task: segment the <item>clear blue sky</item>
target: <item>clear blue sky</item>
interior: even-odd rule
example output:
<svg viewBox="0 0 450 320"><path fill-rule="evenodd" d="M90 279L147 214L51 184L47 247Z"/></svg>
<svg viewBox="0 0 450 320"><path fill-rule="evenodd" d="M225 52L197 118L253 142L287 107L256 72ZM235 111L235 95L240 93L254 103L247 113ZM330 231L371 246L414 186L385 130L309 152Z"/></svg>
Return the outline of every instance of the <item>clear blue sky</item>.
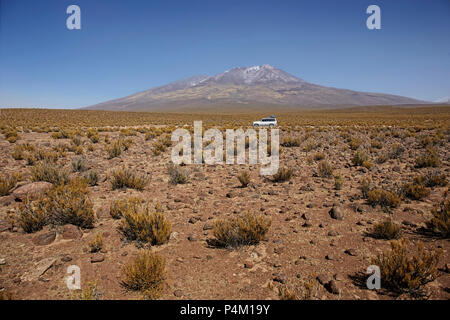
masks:
<svg viewBox="0 0 450 320"><path fill-rule="evenodd" d="M205 1L101 0L0 0L0 107L34 107L71 108L82 107L131 94L186 77L201 74L214 75L236 66L271 64L307 81L324 85L357 90L390 93L428 100L450 96L450 0L403 0L283 1L209 0ZM382 29L370 31L366 27L366 9L371 3L381 6ZM68 30L66 26L66 9L72 3L81 7L82 30Z"/></svg>

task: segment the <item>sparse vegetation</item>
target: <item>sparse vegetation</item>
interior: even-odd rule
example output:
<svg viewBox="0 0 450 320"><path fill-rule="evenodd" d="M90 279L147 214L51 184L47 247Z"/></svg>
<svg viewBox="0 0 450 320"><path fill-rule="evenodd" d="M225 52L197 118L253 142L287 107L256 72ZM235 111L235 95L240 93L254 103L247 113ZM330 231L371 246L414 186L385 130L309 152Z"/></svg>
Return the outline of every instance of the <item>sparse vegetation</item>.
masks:
<svg viewBox="0 0 450 320"><path fill-rule="evenodd" d="M271 220L263 216L259 216L251 213L248 213L240 217L217 220L214 225L213 234L219 245L226 247L238 247L244 245L250 245L257 244L262 240L269 229L271 224Z"/></svg>
<svg viewBox="0 0 450 320"><path fill-rule="evenodd" d="M169 178L170 183L175 184L184 184L188 182L189 178L188 174L186 170L180 167L176 166L172 164L169 164L167 169L170 179Z"/></svg>
<svg viewBox="0 0 450 320"><path fill-rule="evenodd" d="M159 205L154 211L150 212L148 205L129 205L126 211L122 211L122 217L120 225L120 230L125 237L130 240L135 240L139 242L147 242L153 245L160 245L168 242L172 231L171 225L163 213Z"/></svg>
<svg viewBox="0 0 450 320"><path fill-rule="evenodd" d="M435 235L442 238L446 239L450 239L450 200L446 200L441 202L438 206L433 209L432 212L433 217L429 220L426 223L427 228Z"/></svg>
<svg viewBox="0 0 450 320"><path fill-rule="evenodd" d="M398 239L401 237L401 226L393 222L392 221L392 220L387 218L385 221L375 224L372 231L372 235L374 238L383 239L389 240Z"/></svg>
<svg viewBox="0 0 450 320"><path fill-rule="evenodd" d="M250 182L250 177L251 179L250 172L247 170L245 170L240 173L237 178L238 178L239 182L240 182L242 187L247 187Z"/></svg>
<svg viewBox="0 0 450 320"><path fill-rule="evenodd" d="M112 187L112 189L130 188L138 190L143 190L148 182L148 178L145 176L138 176L130 169L123 168L123 167L112 171L110 179Z"/></svg>
<svg viewBox="0 0 450 320"><path fill-rule="evenodd" d="M331 178L333 173L333 168L330 163L324 160L325 161L321 161L318 165L318 172L320 177L325 178Z"/></svg>
<svg viewBox="0 0 450 320"><path fill-rule="evenodd" d="M156 253L153 253L149 251L142 250L136 257L122 268L122 284L126 289L140 292L150 299L156 299L160 296L165 280L165 268L166 262L161 256Z"/></svg>
<svg viewBox="0 0 450 320"><path fill-rule="evenodd" d="M416 253L411 253L408 249L410 248L408 240L403 239L401 240L395 240L391 241L391 250L383 253L372 260L372 264L380 267L381 277L383 280L383 287L392 291L397 294L406 293L416 296L423 295L423 289L424 285L436 279L437 275L437 265L443 251L429 251L425 249L423 243L418 243Z"/></svg>
<svg viewBox="0 0 450 320"><path fill-rule="evenodd" d="M45 161L35 165L31 170L31 177L32 181L44 181L52 183L56 185L65 184L70 180L68 171L49 161Z"/></svg>
<svg viewBox="0 0 450 320"><path fill-rule="evenodd" d="M293 170L291 168L281 167L275 175L273 175L272 180L275 182L282 182L289 181L291 178L293 174Z"/></svg>
<svg viewBox="0 0 450 320"><path fill-rule="evenodd" d="M8 195L15 186L17 183L21 178L21 174L19 173L13 173L15 174L10 174L0 175L0 196L4 196Z"/></svg>

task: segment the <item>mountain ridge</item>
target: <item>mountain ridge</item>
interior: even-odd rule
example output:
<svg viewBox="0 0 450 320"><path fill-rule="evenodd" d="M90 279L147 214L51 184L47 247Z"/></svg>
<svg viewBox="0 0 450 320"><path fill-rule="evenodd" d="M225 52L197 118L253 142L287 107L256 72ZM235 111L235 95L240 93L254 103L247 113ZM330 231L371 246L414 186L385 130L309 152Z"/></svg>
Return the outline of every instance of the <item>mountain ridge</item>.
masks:
<svg viewBox="0 0 450 320"><path fill-rule="evenodd" d="M183 79L161 86L156 87L127 96L93 105L82 109L101 110L132 111L151 111L183 108L183 106L191 106L196 105L200 108L212 108L216 105L233 104L264 104L295 107L299 108L327 106L329 107L338 106L389 105L416 104L423 104L428 102L395 95L369 92L364 92L323 86L311 83L265 63L264 65L249 67L236 67L213 76L199 75Z"/></svg>

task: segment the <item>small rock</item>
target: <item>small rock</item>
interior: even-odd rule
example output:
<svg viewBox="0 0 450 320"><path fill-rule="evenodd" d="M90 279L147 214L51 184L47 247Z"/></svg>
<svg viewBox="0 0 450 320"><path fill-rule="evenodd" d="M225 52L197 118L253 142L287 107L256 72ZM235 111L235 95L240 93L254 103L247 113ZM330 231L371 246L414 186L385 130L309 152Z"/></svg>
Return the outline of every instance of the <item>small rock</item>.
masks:
<svg viewBox="0 0 450 320"><path fill-rule="evenodd" d="M351 248L346 250L345 249L345 253L351 256L356 256L357 254L356 250Z"/></svg>
<svg viewBox="0 0 450 320"><path fill-rule="evenodd" d="M176 290L175 290L173 294L174 294L174 296L178 297L182 297L183 295L183 294L182 290L178 289Z"/></svg>
<svg viewBox="0 0 450 320"><path fill-rule="evenodd" d="M251 269L255 266L254 265L252 262L247 262L245 263L244 264L244 268Z"/></svg>
<svg viewBox="0 0 450 320"><path fill-rule="evenodd" d="M328 236L337 236L340 234L336 231L333 230L328 232Z"/></svg>
<svg viewBox="0 0 450 320"><path fill-rule="evenodd" d="M336 260L335 256L331 254L327 255L325 258L328 260Z"/></svg>
<svg viewBox="0 0 450 320"><path fill-rule="evenodd" d="M203 227L203 230L211 230L215 227L214 226L212 223L208 222L206 222Z"/></svg>
<svg viewBox="0 0 450 320"><path fill-rule="evenodd" d="M340 292L340 290L338 286L336 281L335 280L331 280L326 286L327 290L331 293L335 294L339 294Z"/></svg>
<svg viewBox="0 0 450 320"><path fill-rule="evenodd" d="M5 265L6 263L6 259L2 258L1 260L0 258L0 265Z"/></svg>
<svg viewBox="0 0 450 320"><path fill-rule="evenodd" d="M103 262L104 260L104 255L100 253L97 253L92 256L91 257L91 263L96 263Z"/></svg>
<svg viewBox="0 0 450 320"><path fill-rule="evenodd" d="M317 277L318 282L322 285L325 285L331 281L330 277L329 276L325 274L322 274Z"/></svg>
<svg viewBox="0 0 450 320"><path fill-rule="evenodd" d="M36 235L32 240L32 242L36 245L40 246L43 245L47 245L51 243L55 240L56 236L56 232L54 231L49 231L44 233Z"/></svg>
<svg viewBox="0 0 450 320"><path fill-rule="evenodd" d="M61 261L65 262L69 262L72 261L72 257L69 255L65 255L62 259L61 257Z"/></svg>
<svg viewBox="0 0 450 320"><path fill-rule="evenodd" d="M338 220L343 220L344 216L344 210L339 206L335 205L330 209L329 213L331 217L332 218Z"/></svg>
<svg viewBox="0 0 450 320"><path fill-rule="evenodd" d="M286 282L286 276L282 273L276 273L275 275L274 273L274 277L273 280L282 284L285 284Z"/></svg>
<svg viewBox="0 0 450 320"><path fill-rule="evenodd" d="M81 238L83 234L77 226L71 224L67 224L63 226L62 238L67 240L70 239L77 239Z"/></svg>
<svg viewBox="0 0 450 320"><path fill-rule="evenodd" d="M191 234L186 238L190 241L197 241L198 239L198 238L195 234Z"/></svg>

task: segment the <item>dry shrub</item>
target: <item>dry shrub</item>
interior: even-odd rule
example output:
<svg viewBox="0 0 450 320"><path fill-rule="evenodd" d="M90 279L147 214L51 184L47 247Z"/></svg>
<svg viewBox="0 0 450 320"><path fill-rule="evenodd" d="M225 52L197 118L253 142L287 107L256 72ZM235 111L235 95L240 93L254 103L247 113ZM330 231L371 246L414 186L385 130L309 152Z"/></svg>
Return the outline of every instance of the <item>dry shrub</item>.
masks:
<svg viewBox="0 0 450 320"><path fill-rule="evenodd" d="M286 137L288 138L284 138L283 143L282 141L281 146L286 147L298 147L300 146L300 142L299 139L292 137Z"/></svg>
<svg viewBox="0 0 450 320"><path fill-rule="evenodd" d="M35 205L32 204L31 201L25 200L21 205L17 211L18 223L26 233L31 233L36 232L42 229L47 223L47 214L44 209L44 205L40 202Z"/></svg>
<svg viewBox="0 0 450 320"><path fill-rule="evenodd" d="M136 207L144 203L143 199L136 197L130 197L132 198L115 200L111 203L110 208L110 213L111 217L115 219L119 219L122 218L124 212L131 211L137 211Z"/></svg>
<svg viewBox="0 0 450 320"><path fill-rule="evenodd" d="M213 234L219 246L230 247L237 247L245 245L251 245L258 244L264 237L271 225L271 220L265 216L248 213L240 217L216 220L213 230Z"/></svg>
<svg viewBox="0 0 450 320"><path fill-rule="evenodd" d="M397 206L401 203L401 198L396 194L392 192L379 188L375 188L375 189L368 191L367 196L368 203L373 206L379 205L385 209L398 207Z"/></svg>
<svg viewBox="0 0 450 320"><path fill-rule="evenodd" d="M154 155L159 155L167 150L167 147L161 142L159 141L157 141L153 144L152 149Z"/></svg>
<svg viewBox="0 0 450 320"><path fill-rule="evenodd" d="M111 175L110 179L113 190L117 189L126 188L130 188L142 191L148 182L148 178L145 176L139 176L135 174L132 170L126 169L122 167L122 168L114 170Z"/></svg>
<svg viewBox="0 0 450 320"><path fill-rule="evenodd" d="M85 289L80 291L79 293L75 294L72 296L72 300L99 300L102 294L98 291L97 286L97 281L90 281Z"/></svg>
<svg viewBox="0 0 450 320"><path fill-rule="evenodd" d="M85 159L81 158L78 158L72 159L71 163L72 167L72 171L75 172L81 172L86 170L86 164Z"/></svg>
<svg viewBox="0 0 450 320"><path fill-rule="evenodd" d="M318 172L320 177L324 178L328 178L332 177L333 172L333 168L331 164L327 161L323 160L325 161L321 161L318 165Z"/></svg>
<svg viewBox="0 0 450 320"><path fill-rule="evenodd" d="M409 183L404 185L402 188L402 192L404 195L406 197L413 200L421 200L426 197L430 195L430 190L422 184L419 184L415 182L411 183Z"/></svg>
<svg viewBox="0 0 450 320"><path fill-rule="evenodd" d="M169 178L170 183L175 184L184 184L188 182L189 180L189 176L187 171L182 168L177 166L173 164L169 164L167 168L169 176L170 180Z"/></svg>
<svg viewBox="0 0 450 320"><path fill-rule="evenodd" d="M299 285L294 286L282 285L278 287L278 296L280 300L311 300L317 295L319 288L317 280L312 276L307 279L302 281Z"/></svg>
<svg viewBox="0 0 450 320"><path fill-rule="evenodd" d="M237 177L239 181L240 182L242 187L247 187L250 182L251 176L249 171L247 170L243 171L237 176Z"/></svg>
<svg viewBox="0 0 450 320"><path fill-rule="evenodd" d="M430 148L427 148L426 152L424 155L420 156L416 159L416 167L420 168L431 167L438 167L440 164L439 157L438 159L437 153L434 149Z"/></svg>
<svg viewBox="0 0 450 320"><path fill-rule="evenodd" d="M394 144L391 149L391 150L388 155L389 158L392 159L397 159L402 155L405 150L403 146L399 144Z"/></svg>
<svg viewBox="0 0 450 320"><path fill-rule="evenodd" d="M392 221L392 220L387 218L385 221L375 224L372 230L372 234L371 234L374 238L381 239L391 240L400 238L402 229L401 226L393 222Z"/></svg>
<svg viewBox="0 0 450 320"><path fill-rule="evenodd" d="M31 181L44 181L52 183L58 185L67 183L69 180L69 175L68 171L60 167L54 163L49 161L45 161L35 165L31 170Z"/></svg>
<svg viewBox="0 0 450 320"><path fill-rule="evenodd" d="M165 277L165 267L166 263L164 259L159 255L146 250L141 250L136 257L122 268L122 286L129 290L138 291L142 292L148 299L156 299L159 297L164 285Z"/></svg>
<svg viewBox="0 0 450 320"><path fill-rule="evenodd" d="M86 181L90 186L94 186L97 185L98 181L98 174L95 170L91 170L85 174L84 177L84 178Z"/></svg>
<svg viewBox="0 0 450 320"><path fill-rule="evenodd" d="M1 131L4 135L6 140L11 143L15 143L20 137L17 130L14 128L7 128Z"/></svg>
<svg viewBox="0 0 450 320"><path fill-rule="evenodd" d="M151 213L147 205L137 205L135 206L129 206L127 210L122 212L122 217L119 228L122 234L129 240L135 240L139 242L146 242L152 245L160 245L169 241L170 236L172 229L170 222L166 218L159 206Z"/></svg>
<svg viewBox="0 0 450 320"><path fill-rule="evenodd" d="M111 159L120 156L122 152L128 150L132 143L132 139L126 139L120 138L116 140L110 145L110 146L106 148L106 150L108 154L109 159Z"/></svg>
<svg viewBox="0 0 450 320"><path fill-rule="evenodd" d="M319 161L325 159L325 154L322 152L317 152L318 153L315 153L313 158L315 159L313 160Z"/></svg>
<svg viewBox="0 0 450 320"><path fill-rule="evenodd" d="M91 240L90 240L88 244L90 253L94 253L97 252L101 250L103 246L103 234L101 233L97 233L95 237Z"/></svg>
<svg viewBox="0 0 450 320"><path fill-rule="evenodd" d="M22 143L24 144L17 145L15 146L13 151L11 155L12 155L13 159L17 160L21 160L25 159L26 154L29 153L34 153L36 150L34 146L28 143Z"/></svg>
<svg viewBox="0 0 450 320"><path fill-rule="evenodd" d="M83 179L75 179L64 185L57 185L52 188L44 195L39 198L35 203L26 202L19 210L19 223L26 232L32 232L40 230L45 224L57 225L72 224L84 228L92 228L96 219L92 204L88 197L87 185Z"/></svg>
<svg viewBox="0 0 450 320"><path fill-rule="evenodd" d="M352 160L353 165L358 166L363 166L365 162L369 160L367 155L364 151L360 150L357 150L354 154Z"/></svg>
<svg viewBox="0 0 450 320"><path fill-rule="evenodd" d="M448 182L445 174L440 174L437 172L429 172L425 175L419 176L414 178L414 183L419 184L421 184L431 188L438 186L440 187L444 187L446 186Z"/></svg>
<svg viewBox="0 0 450 320"><path fill-rule="evenodd" d="M343 179L341 175L335 175L334 178L334 188L337 190L341 190L342 188L343 183Z"/></svg>
<svg viewBox="0 0 450 320"><path fill-rule="evenodd" d="M429 251L425 249L423 243L419 242L415 253L408 252L409 242L405 239L391 241L391 250L383 253L372 259L372 264L380 268L383 287L398 294L407 293L413 295L423 295L423 286L428 283L435 280L437 276L437 266L443 250Z"/></svg>
<svg viewBox="0 0 450 320"><path fill-rule="evenodd" d="M353 138L349 143L350 149L353 150L357 150L360 146L362 144L362 140L358 138Z"/></svg>
<svg viewBox="0 0 450 320"><path fill-rule="evenodd" d="M15 186L17 183L21 178L21 174L19 173L15 173L10 175L9 174L3 175L0 176L0 196L4 196L8 195Z"/></svg>
<svg viewBox="0 0 450 320"><path fill-rule="evenodd" d="M290 168L285 167L281 167L276 174L272 176L272 181L275 182L282 182L289 181L291 178L293 174L293 170Z"/></svg>
<svg viewBox="0 0 450 320"><path fill-rule="evenodd" d="M429 220L426 223L427 228L435 235L438 237L447 239L450 238L450 200L446 200L441 202L438 207L435 207L432 211L433 217Z"/></svg>

